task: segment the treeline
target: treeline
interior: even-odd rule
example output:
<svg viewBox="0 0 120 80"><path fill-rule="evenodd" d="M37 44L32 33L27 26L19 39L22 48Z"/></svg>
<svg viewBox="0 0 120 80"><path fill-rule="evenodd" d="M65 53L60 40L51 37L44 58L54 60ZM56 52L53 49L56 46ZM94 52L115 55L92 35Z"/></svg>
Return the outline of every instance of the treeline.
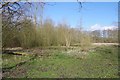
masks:
<svg viewBox="0 0 120 80"><path fill-rule="evenodd" d="M117 29L113 30L105 30L101 32L100 30L93 31L91 32L87 31L87 32L84 31L80 28L71 28L71 26L69 24L65 23L60 23L55 26L53 21L50 19L46 19L42 25L38 24L40 25L37 24L33 21L29 19L25 18L20 21L21 24L18 26L14 26L14 24L12 24L5 26L6 24L7 23L3 22L3 26L2 30L3 34L2 39L2 43L3 47L19 47L28 48L37 47L54 46L65 46L67 47L72 46L76 46L85 47L90 45L90 44L95 42L96 43L114 43L118 42L118 31Z"/></svg>
<svg viewBox="0 0 120 80"><path fill-rule="evenodd" d="M19 47L28 48L35 47L54 46L65 46L67 47L72 46L77 44L75 43L80 43L78 44L82 46L86 46L90 45L91 41L90 35L84 32L80 29L71 28L67 23L60 23L56 26L55 26L53 21L50 19L46 19L42 25L38 25L33 22L32 20L25 18L22 20L21 21L21 25L17 26L17 27L13 25L12 24L2 28L3 32L3 47ZM3 26L5 25L4 23Z"/></svg>
<svg viewBox="0 0 120 80"><path fill-rule="evenodd" d="M91 32L91 36L93 40L93 42L98 43L98 42L103 43L118 43L118 34L119 30L116 28L117 29L109 30L111 29L105 30L95 30Z"/></svg>

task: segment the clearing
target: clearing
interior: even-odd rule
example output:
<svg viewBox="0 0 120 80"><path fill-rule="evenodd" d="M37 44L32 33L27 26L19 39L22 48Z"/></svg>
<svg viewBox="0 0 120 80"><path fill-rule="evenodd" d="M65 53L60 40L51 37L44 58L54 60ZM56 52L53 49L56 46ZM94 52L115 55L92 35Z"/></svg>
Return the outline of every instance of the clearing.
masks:
<svg viewBox="0 0 120 80"><path fill-rule="evenodd" d="M116 46L99 46L95 47L86 52L79 49L70 49L66 51L67 50L51 49L39 49L41 48L29 49L23 51L30 54L28 55L22 55L4 54L2 55L3 59L2 65L3 73L3 77L10 78L117 78L119 77L118 72L118 47Z"/></svg>

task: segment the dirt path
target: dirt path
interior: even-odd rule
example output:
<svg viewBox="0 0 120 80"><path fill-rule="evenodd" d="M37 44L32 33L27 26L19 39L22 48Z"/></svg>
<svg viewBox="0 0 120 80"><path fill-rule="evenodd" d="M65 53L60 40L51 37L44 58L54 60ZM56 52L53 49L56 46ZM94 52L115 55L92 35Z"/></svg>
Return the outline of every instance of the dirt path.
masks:
<svg viewBox="0 0 120 80"><path fill-rule="evenodd" d="M93 43L92 45L98 46L105 45L107 46L112 45L119 45L119 43Z"/></svg>

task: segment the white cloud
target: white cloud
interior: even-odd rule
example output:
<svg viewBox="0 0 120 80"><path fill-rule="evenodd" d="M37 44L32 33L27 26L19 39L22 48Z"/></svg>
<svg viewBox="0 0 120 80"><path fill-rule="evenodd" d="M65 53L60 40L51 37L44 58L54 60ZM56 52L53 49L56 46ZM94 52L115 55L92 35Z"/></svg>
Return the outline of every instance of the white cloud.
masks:
<svg viewBox="0 0 120 80"><path fill-rule="evenodd" d="M117 26L102 26L98 24L96 24L90 27L90 31L99 30L112 30L117 28Z"/></svg>
<svg viewBox="0 0 120 80"><path fill-rule="evenodd" d="M102 27L98 24L96 24L92 26L91 25L90 30L94 31L95 30L100 30L101 28Z"/></svg>

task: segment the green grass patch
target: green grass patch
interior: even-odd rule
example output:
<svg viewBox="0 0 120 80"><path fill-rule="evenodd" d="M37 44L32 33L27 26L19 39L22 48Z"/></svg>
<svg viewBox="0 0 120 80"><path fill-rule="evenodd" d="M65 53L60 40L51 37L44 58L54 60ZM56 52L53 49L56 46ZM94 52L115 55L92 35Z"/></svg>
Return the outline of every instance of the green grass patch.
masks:
<svg viewBox="0 0 120 80"><path fill-rule="evenodd" d="M88 53L87 57L82 59L80 58L75 58L77 57L67 55L66 53L58 50L49 51L48 53L52 55L48 55L50 56L45 57L46 55L42 56L44 57L39 57L37 56L36 58L29 61L24 64L13 69L8 73L3 75L5 76L3 77L19 77L36 78L118 78L118 67L117 50L119 50L115 47L101 46L103 47L97 47L94 51L88 52ZM6 64L8 68L9 67L16 64L16 63L20 61L17 57L17 59L16 61L13 59L14 57L10 55L9 54L9 59L6 63L5 59L8 58L4 54L3 63L4 63L3 67L7 67L5 66ZM25 60L29 58L29 57L22 56L21 60ZM13 60L15 61L12 61Z"/></svg>

